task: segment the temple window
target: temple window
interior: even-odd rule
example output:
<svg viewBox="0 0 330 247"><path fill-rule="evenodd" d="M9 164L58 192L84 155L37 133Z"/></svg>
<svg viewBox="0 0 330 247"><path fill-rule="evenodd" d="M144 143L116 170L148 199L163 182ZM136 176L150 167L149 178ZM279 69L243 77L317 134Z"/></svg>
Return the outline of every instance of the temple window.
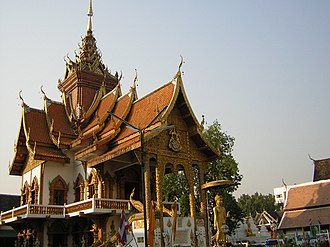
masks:
<svg viewBox="0 0 330 247"><path fill-rule="evenodd" d="M88 196L89 198L93 198L95 194L95 191L94 184L90 184L89 187L89 192Z"/></svg>
<svg viewBox="0 0 330 247"><path fill-rule="evenodd" d="M29 193L29 186L27 182L26 181L21 191L21 205L24 205L28 203Z"/></svg>
<svg viewBox="0 0 330 247"><path fill-rule="evenodd" d="M55 205L63 205L64 203L64 190L57 190L55 188L54 192L54 196L53 203Z"/></svg>
<svg viewBox="0 0 330 247"><path fill-rule="evenodd" d="M79 174L74 184L75 201L76 202L80 201L84 199L84 182L83 178L81 174Z"/></svg>
<svg viewBox="0 0 330 247"><path fill-rule="evenodd" d="M92 170L89 176L88 181L88 198L94 198L98 196L98 186L99 180L95 171L93 170Z"/></svg>
<svg viewBox="0 0 330 247"><path fill-rule="evenodd" d="M66 203L67 203L67 198L68 186L64 180L61 176L57 176L57 177L53 179L53 180L50 184L49 190L50 190L49 200L49 204L52 205L62 205Z"/></svg>
<svg viewBox="0 0 330 247"><path fill-rule="evenodd" d="M36 177L34 177L30 191L30 200L31 204L38 204L38 192L39 190L38 181Z"/></svg>

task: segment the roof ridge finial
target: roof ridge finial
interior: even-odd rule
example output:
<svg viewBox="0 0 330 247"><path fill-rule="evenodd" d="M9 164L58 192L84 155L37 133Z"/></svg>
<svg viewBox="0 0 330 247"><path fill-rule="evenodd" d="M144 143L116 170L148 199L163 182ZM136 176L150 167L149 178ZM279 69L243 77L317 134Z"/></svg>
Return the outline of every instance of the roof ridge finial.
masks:
<svg viewBox="0 0 330 247"><path fill-rule="evenodd" d="M88 18L87 33L91 33L92 31L92 21L91 19L93 15L92 4L92 0L89 0L88 14L87 12Z"/></svg>
<svg viewBox="0 0 330 247"><path fill-rule="evenodd" d="M182 55L180 55L180 63L178 67L178 70L174 77L175 80L177 78L182 76L180 75L184 73L182 71L181 73L181 68L183 64L184 63L185 63L184 59Z"/></svg>
<svg viewBox="0 0 330 247"><path fill-rule="evenodd" d="M41 85L40 89L43 95L44 95L44 99L47 99L47 96L43 89L43 85Z"/></svg>
<svg viewBox="0 0 330 247"><path fill-rule="evenodd" d="M22 90L20 90L19 93L19 97L21 101L21 106L23 107L25 104L24 100L22 96Z"/></svg>
<svg viewBox="0 0 330 247"><path fill-rule="evenodd" d="M181 68L184 62L184 59L182 55L180 55L180 59L181 59L178 69L180 72L181 70Z"/></svg>
<svg viewBox="0 0 330 247"><path fill-rule="evenodd" d="M135 77L133 83L134 84L130 87L130 91L134 94L134 98L136 99L138 98L137 93L137 88L138 76L137 69L135 69Z"/></svg>
<svg viewBox="0 0 330 247"><path fill-rule="evenodd" d="M135 87L138 80L138 76L137 69L135 69L135 74L134 83L133 81L134 87Z"/></svg>

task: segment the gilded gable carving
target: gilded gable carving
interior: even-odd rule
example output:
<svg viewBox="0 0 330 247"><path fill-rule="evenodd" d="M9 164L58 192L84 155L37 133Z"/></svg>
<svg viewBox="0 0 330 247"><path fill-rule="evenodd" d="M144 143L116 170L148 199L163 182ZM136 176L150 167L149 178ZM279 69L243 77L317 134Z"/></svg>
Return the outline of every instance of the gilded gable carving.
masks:
<svg viewBox="0 0 330 247"><path fill-rule="evenodd" d="M34 156L29 155L29 157L26 163L23 173L25 173L32 170L33 169L37 167L43 163L45 161L41 160L36 160L32 157Z"/></svg>
<svg viewBox="0 0 330 247"><path fill-rule="evenodd" d="M178 132L174 129L170 131L170 135L169 148L175 152L179 152L182 148L181 142L180 140L180 136Z"/></svg>

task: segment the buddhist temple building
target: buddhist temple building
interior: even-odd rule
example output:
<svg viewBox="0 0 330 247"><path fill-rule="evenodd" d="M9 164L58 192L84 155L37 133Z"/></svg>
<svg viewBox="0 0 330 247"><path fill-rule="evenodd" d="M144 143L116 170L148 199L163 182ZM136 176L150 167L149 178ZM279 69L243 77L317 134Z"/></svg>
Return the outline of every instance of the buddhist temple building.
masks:
<svg viewBox="0 0 330 247"><path fill-rule="evenodd" d="M131 246L171 246L175 245L188 246L208 246L209 232L206 208L205 192L193 185L193 169L198 171L199 184L205 184L204 177L208 163L219 157L219 152L203 136L203 127L196 118L190 105L184 88L181 71L182 61L172 77L163 85L138 99L135 79L127 93L121 91L121 75L117 72L113 74L103 62L92 30L92 5L89 1L87 31L82 39L79 50L74 59L66 58L64 77L56 83L62 97L59 101L48 98L46 92L41 89L44 96L43 105L40 109L31 108L20 93L22 111L13 160L9 168L10 175L21 177L20 206L0 214L0 225L12 226L18 232L16 246L42 246L46 247L83 246L110 246L114 243L131 241ZM162 193L163 182L165 174L183 171L188 181L190 212L188 216L180 218L180 205L174 202L165 202ZM123 229L123 215L129 223L129 229ZM195 196L197 192L200 196L200 203L196 204ZM120 227L127 233L127 239L122 239L124 233L120 231Z"/></svg>
<svg viewBox="0 0 330 247"><path fill-rule="evenodd" d="M286 189L287 190L284 205L283 216L278 227L278 232L284 234L285 238L299 245L329 243L330 219L330 165L329 158L325 159L317 160L310 158L314 164L314 168L313 181L311 182L288 186Z"/></svg>

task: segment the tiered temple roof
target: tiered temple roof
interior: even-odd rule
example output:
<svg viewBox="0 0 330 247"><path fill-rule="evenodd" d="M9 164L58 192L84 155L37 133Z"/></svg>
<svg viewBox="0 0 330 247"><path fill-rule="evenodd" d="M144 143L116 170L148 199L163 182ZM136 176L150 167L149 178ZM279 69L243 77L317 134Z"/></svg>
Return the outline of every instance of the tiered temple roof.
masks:
<svg viewBox="0 0 330 247"><path fill-rule="evenodd" d="M70 59L66 63L66 71L63 80L59 80L58 88L62 93L62 102L54 101L48 98L44 92L44 106L42 110L31 108L22 100L22 118L15 150L15 156L10 168L10 175L22 175L28 159L33 156L34 160L48 161L69 162L69 158L62 150L71 150L77 160L86 161L91 167L124 153L140 147L139 133L124 127L123 121L109 114L110 112L123 119L139 129L144 131L146 140L162 132L153 133L149 131L154 128L163 127L168 124L168 118L175 105L190 131L190 137L198 148L210 159L218 155L218 151L204 139L202 132L203 128L198 122L189 104L182 82L181 72L182 60L177 72L171 81L140 99L137 98L135 80L128 93L122 95L120 84L121 77L116 72L113 76L103 63L93 35L91 18L92 14L91 1L90 1L87 32L82 41L79 54L77 54L74 61Z"/></svg>

